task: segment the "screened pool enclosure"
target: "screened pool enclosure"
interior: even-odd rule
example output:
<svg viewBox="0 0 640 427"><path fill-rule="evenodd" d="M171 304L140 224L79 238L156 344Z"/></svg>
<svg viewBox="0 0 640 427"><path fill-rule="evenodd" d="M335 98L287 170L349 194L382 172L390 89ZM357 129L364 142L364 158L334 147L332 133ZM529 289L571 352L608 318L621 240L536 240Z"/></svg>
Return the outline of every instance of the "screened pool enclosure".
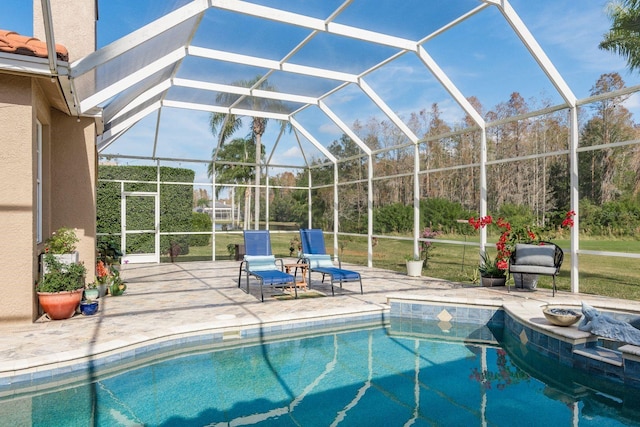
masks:
<svg viewBox="0 0 640 427"><path fill-rule="evenodd" d="M487 229L465 235L467 213L482 217L506 205L525 207L538 223L547 223L558 211L575 210L575 225L567 236L565 263L571 267L571 291L578 292L578 254L640 258L640 254L580 248L580 200L588 196L603 203L636 186L640 157L630 100L638 90L637 77L622 75L604 60L587 76L577 76L570 57L548 56L550 27L541 27L534 6L523 0L389 1L346 0L286 1L183 0L170 10L150 9L150 16L135 17L137 30L111 28L100 50L70 64L68 84L73 114L95 117L99 128L97 144L101 165L147 167L145 178L101 175L99 185L110 185L120 204L109 232L119 239L148 239L148 260L158 261L161 248L182 237L206 236L214 260L216 239L244 228L282 229L280 225L319 227L332 234L333 252L338 256L345 238L366 239L366 265L376 265L376 244L383 240L410 240L417 256L422 241L436 240L442 244L471 246L467 254L475 262L478 246L488 245ZM167 205L161 196L169 188L185 194L187 210L206 214L212 223L196 230L186 219L183 226L162 224ZM423 234L425 226L437 230L444 220L424 211L432 200L457 206L455 224L444 231L465 236L457 239ZM398 206L411 206L405 220L411 223L408 234L395 228L383 219ZM148 224L127 225L140 209L155 214ZM580 17L580 10L567 11L556 29ZM175 177L167 171L184 169L192 171ZM110 25L108 14L97 27Z"/></svg>

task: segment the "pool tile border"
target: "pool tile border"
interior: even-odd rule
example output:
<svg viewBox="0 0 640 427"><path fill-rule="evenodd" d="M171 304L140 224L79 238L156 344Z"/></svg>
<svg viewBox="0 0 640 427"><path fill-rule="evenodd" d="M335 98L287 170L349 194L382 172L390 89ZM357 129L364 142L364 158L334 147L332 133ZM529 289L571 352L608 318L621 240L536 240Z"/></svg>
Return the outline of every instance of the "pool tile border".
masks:
<svg viewBox="0 0 640 427"><path fill-rule="evenodd" d="M626 344L615 351L598 346L598 338L586 332L579 331L575 326L567 328L554 326L539 320L540 302L533 302L512 304L500 302L475 301L471 302L465 300L422 298L418 300L405 297L389 298L391 318L403 318L442 321L443 312L450 322L503 327L504 333L508 333L526 348L567 366L582 370L597 376L622 383L640 389L640 347ZM616 318L628 321L629 314L606 311L602 312Z"/></svg>

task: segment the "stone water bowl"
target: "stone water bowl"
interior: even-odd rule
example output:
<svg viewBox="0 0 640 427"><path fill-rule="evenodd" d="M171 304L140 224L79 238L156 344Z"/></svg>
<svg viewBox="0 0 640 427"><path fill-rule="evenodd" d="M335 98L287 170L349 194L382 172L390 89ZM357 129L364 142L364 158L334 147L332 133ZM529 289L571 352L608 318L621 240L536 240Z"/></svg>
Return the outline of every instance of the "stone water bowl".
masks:
<svg viewBox="0 0 640 427"><path fill-rule="evenodd" d="M547 320L554 325L563 327L570 326L576 323L582 316L580 312L573 309L558 307L548 307L543 308L543 313Z"/></svg>

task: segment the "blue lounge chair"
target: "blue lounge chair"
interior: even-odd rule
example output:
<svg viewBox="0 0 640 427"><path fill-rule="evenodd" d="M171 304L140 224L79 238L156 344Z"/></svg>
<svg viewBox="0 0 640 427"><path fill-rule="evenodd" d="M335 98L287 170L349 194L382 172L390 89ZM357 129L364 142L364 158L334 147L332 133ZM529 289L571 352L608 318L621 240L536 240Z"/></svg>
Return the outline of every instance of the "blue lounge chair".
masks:
<svg viewBox="0 0 640 427"><path fill-rule="evenodd" d="M311 284L311 273L314 272L322 273L322 282L327 274L331 277L331 283L332 295L334 295L334 284L338 281L342 290L342 282L355 281L360 281L360 286L361 294L363 294L362 282L360 273L350 270L342 269L340 261L338 259L338 267L335 266L330 255L326 251L323 232L319 229L300 229L302 248L302 261L309 265L309 287Z"/></svg>
<svg viewBox="0 0 640 427"><path fill-rule="evenodd" d="M246 273L246 292L249 293L249 286L250 276L254 276L260 282L261 300L264 301L263 289L263 285L278 285L291 284L295 291L295 296L297 299L297 289L294 276L283 272L283 263L281 259L276 260L271 250L270 234L268 230L244 230L245 253L244 258L240 265L238 283L239 288L241 285L241 279L243 271ZM277 265L278 260L280 263L280 269Z"/></svg>

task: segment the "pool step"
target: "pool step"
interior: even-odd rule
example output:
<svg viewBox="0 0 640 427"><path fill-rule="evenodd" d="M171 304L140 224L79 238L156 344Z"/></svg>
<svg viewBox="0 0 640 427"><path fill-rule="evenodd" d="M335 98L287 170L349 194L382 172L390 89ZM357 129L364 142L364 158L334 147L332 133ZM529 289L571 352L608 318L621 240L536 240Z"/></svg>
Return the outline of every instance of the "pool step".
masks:
<svg viewBox="0 0 640 427"><path fill-rule="evenodd" d="M574 350L573 353L579 355L592 359L600 361L611 365L620 367L623 366L623 361L621 353L617 351L598 346L594 347L591 347L579 349Z"/></svg>

